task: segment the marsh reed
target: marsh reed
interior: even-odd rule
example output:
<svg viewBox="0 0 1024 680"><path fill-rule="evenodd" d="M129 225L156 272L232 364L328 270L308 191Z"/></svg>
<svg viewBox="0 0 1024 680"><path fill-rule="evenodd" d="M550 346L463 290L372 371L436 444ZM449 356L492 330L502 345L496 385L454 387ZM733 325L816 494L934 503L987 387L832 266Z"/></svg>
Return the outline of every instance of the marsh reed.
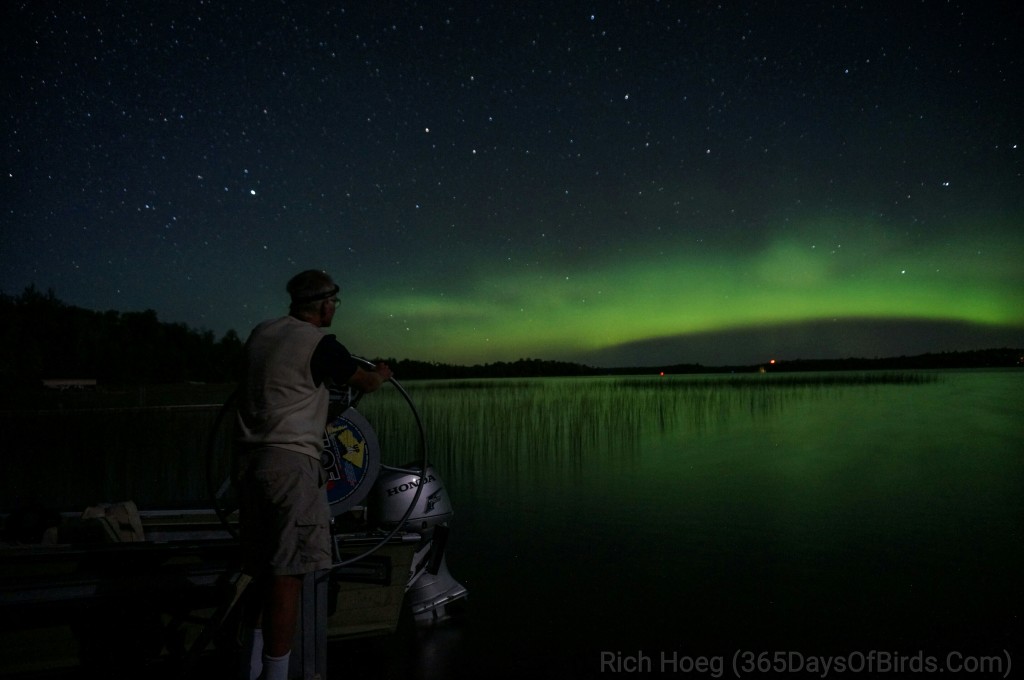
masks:
<svg viewBox="0 0 1024 680"><path fill-rule="evenodd" d="M825 398L852 387L912 386L937 381L935 374L913 373L726 375L722 376L638 376L615 378L553 378L417 382L406 386L426 426L429 458L442 469L472 475L481 465L492 471L511 470L528 461L532 469L539 461L546 470L598 463L587 458L588 451L613 449L625 456L636 455L638 443L645 433L685 429L697 432L722 425L737 414L760 420L776 417L788 402L812 398ZM386 463L399 464L416 458L420 443L406 406L391 389L367 397L359 407L377 430Z"/></svg>
<svg viewBox="0 0 1024 680"><path fill-rule="evenodd" d="M512 476L522 468L532 475L614 464L640 455L640 442L647 433L698 432L724 426L737 415L758 420L774 419L793 401L828 398L851 388L879 389L917 385L938 379L934 373L877 373L783 374L728 376L645 376L594 378L556 378L410 382L405 385L426 427L428 458L442 474L474 479L497 475ZM93 503L133 500L141 507L205 507L208 503L207 440L221 406L216 404L127 408L0 411L8 442L6 455L0 458L0 496L10 506L19 503L39 503L62 509L79 509ZM378 435L385 463L399 465L419 459L420 441L413 417L397 390L386 388L364 398L359 407ZM613 450L614 457L588 454ZM220 438L229 440L229 427Z"/></svg>

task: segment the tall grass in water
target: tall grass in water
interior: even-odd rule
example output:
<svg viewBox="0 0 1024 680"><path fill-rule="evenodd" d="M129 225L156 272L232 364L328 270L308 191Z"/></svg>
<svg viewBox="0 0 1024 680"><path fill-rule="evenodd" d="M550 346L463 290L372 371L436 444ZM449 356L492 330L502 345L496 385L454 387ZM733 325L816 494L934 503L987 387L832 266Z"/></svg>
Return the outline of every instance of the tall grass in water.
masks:
<svg viewBox="0 0 1024 680"><path fill-rule="evenodd" d="M426 427L429 459L446 472L472 476L485 468L490 472L512 471L523 464L548 470L578 467L588 461L587 451L615 449L626 456L637 453L637 443L646 432L686 429L698 431L717 426L737 414L760 420L774 418L789 401L823 396L852 387L911 386L936 381L937 375L921 373L779 374L728 376L514 379L416 382L405 385ZM371 421L379 437L386 464L401 464L418 458L419 440L406 405L393 390L386 389L365 398L358 409Z"/></svg>
<svg viewBox="0 0 1024 680"><path fill-rule="evenodd" d="M614 450L622 456L638 455L640 439L649 431L700 431L718 426L736 415L771 420L791 401L820 397L857 387L913 385L937 380L935 373L836 373L729 376L511 379L419 382L405 384L426 428L429 458L442 474L473 478L528 468L531 475L607 462L607 456L587 454ZM0 422L7 436L7 455L0 458L0 509L30 501L63 509L78 509L97 502L134 500L142 507L207 507L208 503L207 440L220 409L219 404L133 408L76 409L62 402L62 408L0 411ZM403 464L419 459L419 436L407 405L395 389L386 388L363 398L359 408L377 432L386 464ZM230 442L230 423L223 424L220 442ZM217 450L218 460L226 460L225 451ZM226 477L226 467L213 477Z"/></svg>

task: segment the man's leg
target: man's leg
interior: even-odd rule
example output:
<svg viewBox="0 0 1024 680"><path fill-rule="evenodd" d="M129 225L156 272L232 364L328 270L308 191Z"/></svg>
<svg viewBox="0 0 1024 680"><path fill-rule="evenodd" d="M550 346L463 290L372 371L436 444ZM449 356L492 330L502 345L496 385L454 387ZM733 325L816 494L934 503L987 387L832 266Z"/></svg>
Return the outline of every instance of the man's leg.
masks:
<svg viewBox="0 0 1024 680"><path fill-rule="evenodd" d="M263 623L264 637L264 650L268 655L276 657L287 654L291 649L294 637L303 582L303 575L272 576L267 597Z"/></svg>
<svg viewBox="0 0 1024 680"><path fill-rule="evenodd" d="M238 676L239 680L257 680L262 672L263 643L262 632L262 612L266 598L265 578L256 578L244 594L239 604L241 613L241 629L239 633L239 663Z"/></svg>
<svg viewBox="0 0 1024 680"><path fill-rule="evenodd" d="M263 657L263 677L267 680L287 680L291 650L299 609L299 602L303 581L303 576L273 576L270 581L263 621L264 652Z"/></svg>

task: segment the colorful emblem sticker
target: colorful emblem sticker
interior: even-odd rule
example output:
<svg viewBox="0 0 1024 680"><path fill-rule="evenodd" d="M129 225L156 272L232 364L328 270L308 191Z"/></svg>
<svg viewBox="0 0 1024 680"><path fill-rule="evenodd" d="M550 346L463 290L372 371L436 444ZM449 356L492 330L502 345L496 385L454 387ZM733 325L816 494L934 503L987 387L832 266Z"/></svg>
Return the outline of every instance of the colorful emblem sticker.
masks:
<svg viewBox="0 0 1024 680"><path fill-rule="evenodd" d="M333 505L346 499L359 488L367 474L368 468L368 451L366 438L357 425L344 416L339 416L329 423L325 429L324 446L321 456L323 465L328 474L327 489L329 503Z"/></svg>

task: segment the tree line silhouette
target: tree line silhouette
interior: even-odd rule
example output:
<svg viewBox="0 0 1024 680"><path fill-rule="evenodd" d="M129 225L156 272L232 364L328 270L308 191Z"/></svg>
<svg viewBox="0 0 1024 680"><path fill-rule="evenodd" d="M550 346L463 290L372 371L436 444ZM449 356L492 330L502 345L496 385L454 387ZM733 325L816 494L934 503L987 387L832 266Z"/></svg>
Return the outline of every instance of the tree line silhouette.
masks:
<svg viewBox="0 0 1024 680"><path fill-rule="evenodd" d="M218 341L211 331L193 329L184 324L159 322L155 311L148 309L142 312L92 311L69 305L59 300L51 290L43 293L31 286L18 296L0 295L0 382L9 387L39 387L43 379L88 378L103 384L138 385L189 382L233 382L242 354L243 344L237 333L231 329Z"/></svg>
<svg viewBox="0 0 1024 680"><path fill-rule="evenodd" d="M63 303L51 290L44 293L31 286L15 297L0 293L0 386L40 388L43 379L95 379L101 385L137 386L193 382L206 383L230 383L236 380L243 356L243 341L233 329L217 340L211 331L193 329L184 324L160 322L155 311L148 309L142 312L91 311ZM697 363L666 366L599 368L568 362L532 359L465 366L414 360L376 357L389 363L402 380L476 378L617 375L663 372L667 374L739 372L758 370L758 366L703 366ZM944 352L907 357L785 361L772 366L769 372L1001 367L1020 366L1024 363L1024 349L1002 348L960 352Z"/></svg>
<svg viewBox="0 0 1024 680"><path fill-rule="evenodd" d="M156 311L149 309L142 312L92 311L66 304L57 298L52 290L43 293L32 285L17 296L0 294L0 384L10 387L40 387L44 379L96 379L98 384L123 386L168 384L188 382L225 383L236 381L245 345L235 330L229 330L218 340L211 331L193 329L184 324L159 322ZM463 366L415 360L377 357L388 362L402 379L430 379L591 375L603 371L578 364L531 359L472 366Z"/></svg>

